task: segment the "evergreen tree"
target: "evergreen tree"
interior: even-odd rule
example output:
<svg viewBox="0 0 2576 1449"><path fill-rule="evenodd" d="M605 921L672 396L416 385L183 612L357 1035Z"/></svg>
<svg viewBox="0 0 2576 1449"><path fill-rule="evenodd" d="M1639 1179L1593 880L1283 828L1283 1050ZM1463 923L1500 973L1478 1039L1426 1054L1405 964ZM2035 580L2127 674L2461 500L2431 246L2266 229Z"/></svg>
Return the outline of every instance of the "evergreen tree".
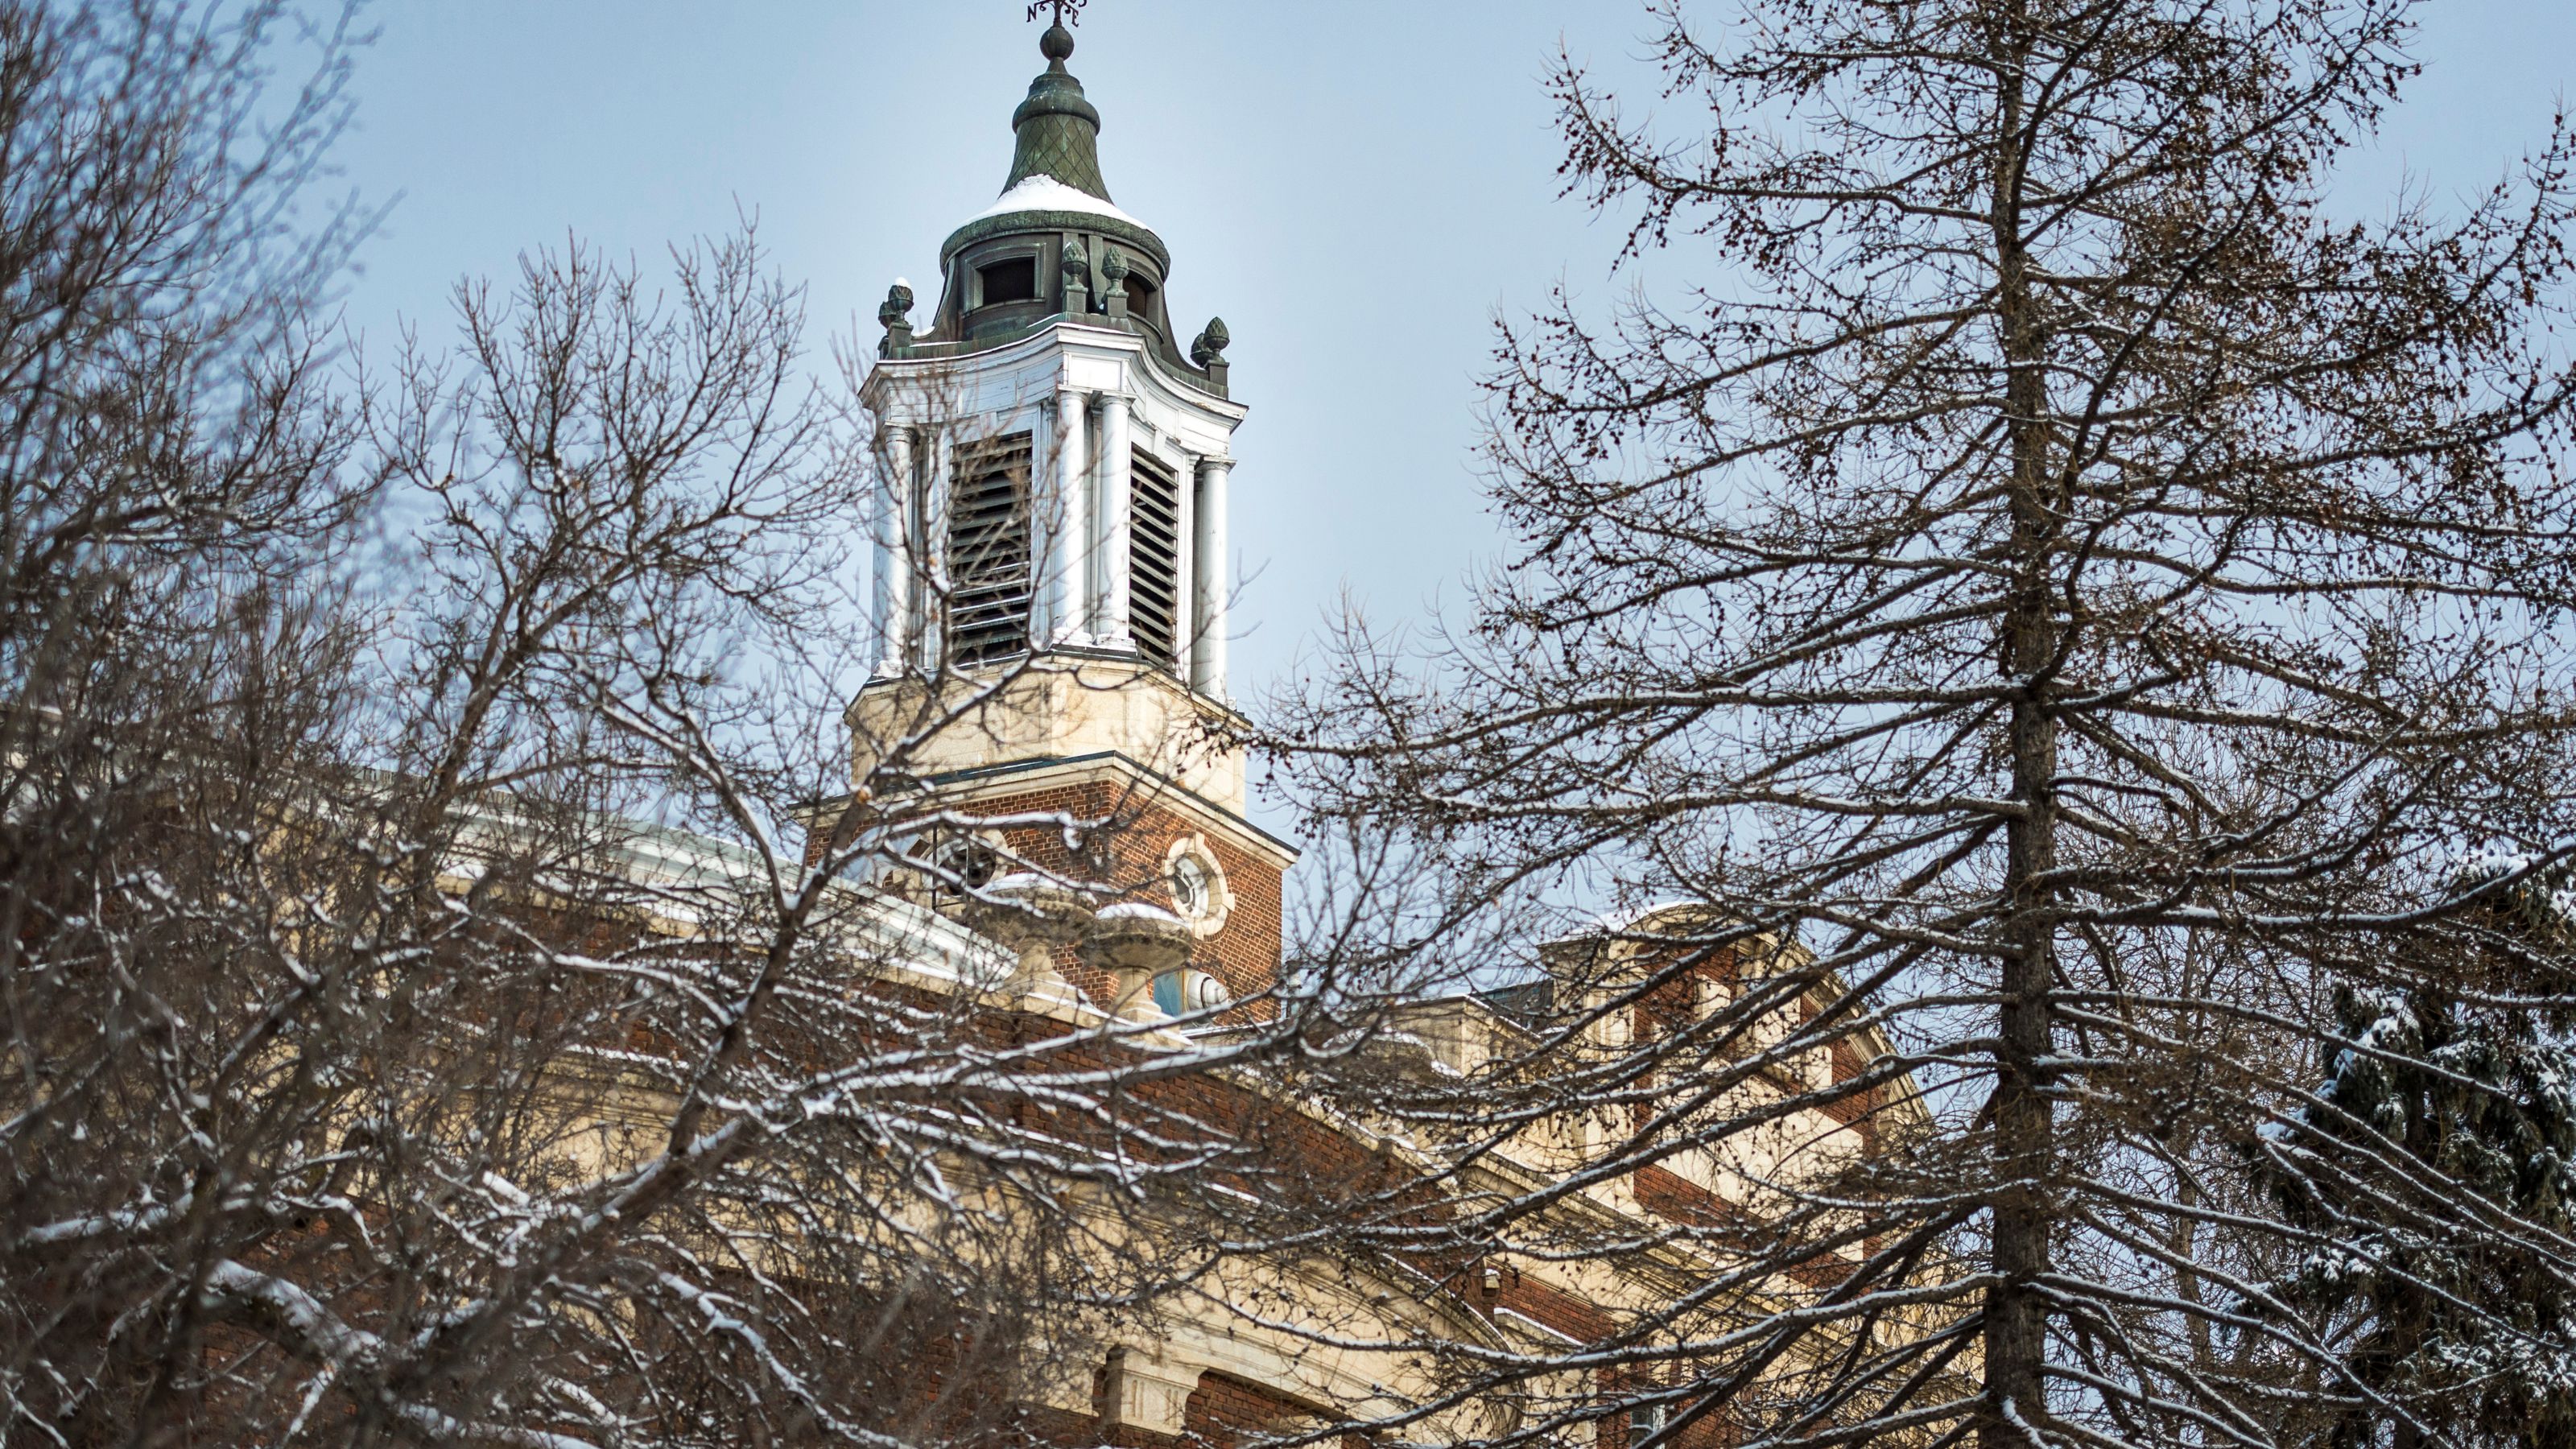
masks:
<svg viewBox="0 0 2576 1449"><path fill-rule="evenodd" d="M2477 1003L2456 971L2447 983L2427 972L2408 990L2342 986L2333 1002L2343 1041L2303 1117L2303 1146L2273 1135L2262 1142L2269 1179L2289 1221L2316 1235L2266 1297L2299 1306L2332 1324L2352 1398L2332 1420L2335 1445L2375 1444L2381 1424L2400 1447L2421 1441L2416 1421L2438 1426L2454 1442L2539 1446L2576 1445L2576 1298L2533 1250L2531 1232L2576 1240L2576 1057L2561 1023ZM2496 923L2505 939L2537 937L2545 949L2567 941L2562 871L2521 879L2501 895ZM2517 862L2479 872L2489 880L2512 878ZM2523 1224L2523 1233L2488 1231L2495 1221Z"/></svg>

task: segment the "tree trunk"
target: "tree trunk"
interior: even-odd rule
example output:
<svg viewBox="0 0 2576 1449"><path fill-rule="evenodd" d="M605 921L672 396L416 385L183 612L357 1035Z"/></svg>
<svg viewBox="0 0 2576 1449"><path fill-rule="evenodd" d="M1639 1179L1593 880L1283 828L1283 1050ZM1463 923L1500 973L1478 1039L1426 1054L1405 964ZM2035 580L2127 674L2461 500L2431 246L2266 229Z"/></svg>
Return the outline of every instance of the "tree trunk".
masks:
<svg viewBox="0 0 2576 1449"><path fill-rule="evenodd" d="M2000 1005L2001 1056L1992 1100L1998 1192L1993 1211L1995 1285L1987 1291L1985 1333L1988 1417L1979 1434L1982 1449L2027 1449L2029 1430L2046 1424L2046 1303L2031 1286L2049 1267L2053 1120L2041 1065L2052 1049L2053 932L2050 875L2056 863L2054 792L2059 740L2046 681L2058 647L2051 568L2055 513L2046 500L2049 463L2042 326L2032 297L2019 203L2023 166L2023 63L2029 49L2026 18L2015 4L1997 32L2000 77L1993 210L2004 352L2014 580L1999 653L2003 671L2022 691L2011 707L2009 738L2012 797L2026 813L2008 825Z"/></svg>

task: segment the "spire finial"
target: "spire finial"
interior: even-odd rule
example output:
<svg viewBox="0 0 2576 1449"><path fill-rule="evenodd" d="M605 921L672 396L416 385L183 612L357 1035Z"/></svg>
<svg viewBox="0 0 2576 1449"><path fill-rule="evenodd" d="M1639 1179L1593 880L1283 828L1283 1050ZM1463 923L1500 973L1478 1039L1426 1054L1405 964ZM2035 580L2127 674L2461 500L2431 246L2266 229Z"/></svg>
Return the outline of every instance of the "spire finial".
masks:
<svg viewBox="0 0 2576 1449"><path fill-rule="evenodd" d="M1050 62L1050 73L1063 74L1065 69L1064 63L1075 50L1074 38L1069 27L1079 23L1081 9L1086 0L1032 0L1028 7L1027 17L1031 22L1052 11L1052 22L1041 38L1041 53Z"/></svg>
<svg viewBox="0 0 2576 1449"><path fill-rule="evenodd" d="M1041 50L1050 64L1031 84L1029 96L1012 115L1017 139L1013 167L1005 192L1034 176L1044 175L1105 201L1110 195L1100 174L1096 148L1101 115L1083 96L1082 86L1065 67L1075 45L1069 26L1077 23L1086 0L1030 0L1027 17L1033 21L1052 12L1053 21L1041 38Z"/></svg>
<svg viewBox="0 0 2576 1449"><path fill-rule="evenodd" d="M1052 22L1041 38L1041 52L1049 60L1052 71L1062 71L1064 62L1073 52L1075 44L1070 27L1079 23L1081 9L1086 0L1032 0L1028 7L1027 18L1033 22L1043 14L1052 12Z"/></svg>

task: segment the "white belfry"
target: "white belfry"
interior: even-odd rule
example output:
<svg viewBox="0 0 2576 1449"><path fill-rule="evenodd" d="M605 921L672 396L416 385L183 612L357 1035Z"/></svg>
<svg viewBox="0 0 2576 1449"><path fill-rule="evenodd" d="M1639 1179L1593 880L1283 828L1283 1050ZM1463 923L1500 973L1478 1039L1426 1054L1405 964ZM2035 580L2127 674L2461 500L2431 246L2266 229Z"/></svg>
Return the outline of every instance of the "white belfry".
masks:
<svg viewBox="0 0 2576 1449"><path fill-rule="evenodd" d="M1231 582L1227 521L1232 436L1246 410L1229 395L1225 324L1212 320L1193 336L1176 331L1168 306L1169 253L1159 235L1111 203L1097 163L1098 114L1063 64L1072 46L1049 39L1049 65L1013 119L1020 145L1001 200L956 229L943 244L937 313L916 332L911 288L898 283L879 314L887 335L861 395L879 431L874 605L880 680L1046 667L1053 660L1133 663L1138 674L1218 706L1226 699L1226 614Z"/></svg>

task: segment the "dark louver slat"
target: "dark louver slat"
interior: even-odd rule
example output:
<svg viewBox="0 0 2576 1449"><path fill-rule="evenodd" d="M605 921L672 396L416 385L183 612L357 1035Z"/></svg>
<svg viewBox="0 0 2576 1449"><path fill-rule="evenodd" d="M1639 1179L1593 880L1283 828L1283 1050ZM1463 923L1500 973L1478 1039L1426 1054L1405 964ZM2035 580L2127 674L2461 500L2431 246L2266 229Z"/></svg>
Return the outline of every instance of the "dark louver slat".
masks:
<svg viewBox="0 0 2576 1449"><path fill-rule="evenodd" d="M1131 627L1139 652L1153 663L1168 667L1176 665L1180 615L1180 499L1178 474L1162 461L1140 452L1134 455L1130 537Z"/></svg>
<svg viewBox="0 0 2576 1449"><path fill-rule="evenodd" d="M1022 433L957 449L950 502L949 563L951 590L949 617L950 658L956 663L968 664L1024 652L1028 647L1031 598L1029 481L1032 452L1031 435Z"/></svg>

